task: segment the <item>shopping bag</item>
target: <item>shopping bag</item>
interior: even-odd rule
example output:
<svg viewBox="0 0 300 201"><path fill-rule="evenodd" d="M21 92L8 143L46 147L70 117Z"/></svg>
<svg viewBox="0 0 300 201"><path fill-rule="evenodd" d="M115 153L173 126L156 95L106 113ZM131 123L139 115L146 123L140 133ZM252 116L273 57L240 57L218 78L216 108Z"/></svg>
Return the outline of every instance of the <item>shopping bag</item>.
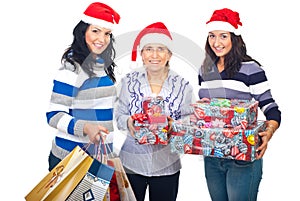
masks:
<svg viewBox="0 0 300 201"><path fill-rule="evenodd" d="M127 176L121 161L119 157L108 158L108 163L112 165L115 169L116 178L117 182L118 190L120 198L121 201L136 201L136 197L135 197L134 193Z"/></svg>
<svg viewBox="0 0 300 201"><path fill-rule="evenodd" d="M61 201L66 199L82 179L86 174L90 167L93 162L93 158L91 157L83 150L78 146L77 146L60 162L25 196L25 201Z"/></svg>
<svg viewBox="0 0 300 201"><path fill-rule="evenodd" d="M114 172L114 168L103 163L102 163L96 159L94 159L92 164L80 183L77 186L74 190L69 196L66 200L67 201L75 201L81 200L85 201L96 200L102 201L104 198L108 189L112 176Z"/></svg>

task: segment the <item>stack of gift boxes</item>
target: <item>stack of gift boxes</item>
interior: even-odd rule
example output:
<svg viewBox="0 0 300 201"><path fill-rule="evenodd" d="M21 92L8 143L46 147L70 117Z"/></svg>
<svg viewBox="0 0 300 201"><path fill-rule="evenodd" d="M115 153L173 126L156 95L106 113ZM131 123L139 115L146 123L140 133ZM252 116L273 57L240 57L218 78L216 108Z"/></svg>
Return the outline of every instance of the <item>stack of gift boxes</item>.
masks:
<svg viewBox="0 0 300 201"><path fill-rule="evenodd" d="M134 133L138 143L141 144L161 144L168 145L168 124L167 117L165 113L164 99L160 96L155 97L145 97L142 103L142 107L143 109L142 113L138 113L131 116L134 121L135 133Z"/></svg>
<svg viewBox="0 0 300 201"><path fill-rule="evenodd" d="M172 152L184 154L198 154L206 156L225 158L231 159L251 161L255 160L256 154L256 149L261 143L258 133L265 129L265 121L257 120L258 112L258 102L253 100L226 99L218 98L214 98L210 99L205 99L191 105L191 113L189 116L174 122L172 128L172 135L170 140L170 144Z"/></svg>

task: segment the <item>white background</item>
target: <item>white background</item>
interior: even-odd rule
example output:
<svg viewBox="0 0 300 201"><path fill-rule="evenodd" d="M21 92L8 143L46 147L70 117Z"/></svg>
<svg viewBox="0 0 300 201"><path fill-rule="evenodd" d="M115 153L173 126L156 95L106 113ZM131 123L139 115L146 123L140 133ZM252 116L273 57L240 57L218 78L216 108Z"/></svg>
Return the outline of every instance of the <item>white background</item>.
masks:
<svg viewBox="0 0 300 201"><path fill-rule="evenodd" d="M74 27L80 19L80 15L91 1L76 0L48 1L2 1L0 6L1 28L0 38L1 56L1 126L1 190L0 200L24 200L24 196L47 174L48 164L47 160L53 136L54 130L47 125L45 113L48 107L54 74L60 65L60 59L63 52L72 42L72 32ZM249 55L258 60L264 67L271 85L273 96L279 105L282 112L282 124L269 144L268 150L264 157L264 171L259 192L258 200L262 201L277 200L297 200L299 196L299 139L298 123L299 113L299 101L295 98L298 94L299 78L299 22L300 16L296 1L265 1L253 0L245 1L225 0L221 1L201 0L170 1L156 0L147 1L129 0L104 0L121 14L120 26L113 32L116 37L124 33L141 29L153 22L163 21L171 31L185 36L200 46L204 48L206 34L204 25L214 10L227 7L239 12L244 29L242 33L247 46ZM182 158L183 167L181 172L178 201L197 200L210 200L206 186L203 167L203 159L199 156L186 156ZM122 76L130 64L130 56L126 55L116 63L119 67L117 76ZM174 57L171 68L180 72L196 71L185 63L179 65ZM196 85L196 72L184 74Z"/></svg>

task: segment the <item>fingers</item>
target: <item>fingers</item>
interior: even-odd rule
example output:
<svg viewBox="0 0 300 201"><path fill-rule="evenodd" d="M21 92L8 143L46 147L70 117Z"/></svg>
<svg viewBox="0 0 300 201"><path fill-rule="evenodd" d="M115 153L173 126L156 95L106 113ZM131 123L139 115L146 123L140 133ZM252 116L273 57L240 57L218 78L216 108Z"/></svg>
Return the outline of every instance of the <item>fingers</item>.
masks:
<svg viewBox="0 0 300 201"><path fill-rule="evenodd" d="M127 125L129 130L132 137L135 137L134 132L135 134L134 121L130 116L127 121Z"/></svg>
<svg viewBox="0 0 300 201"><path fill-rule="evenodd" d="M268 143L271 137L270 133L266 131L262 132L260 132L259 135L261 138L262 142L260 146L256 149L256 154L257 152L256 158L258 159L262 158L265 153L267 149Z"/></svg>
<svg viewBox="0 0 300 201"><path fill-rule="evenodd" d="M95 144L99 144L101 137L105 140L106 139L106 135L110 133L108 129L107 128L103 126L98 124L86 123L84 127L84 132L87 136L88 135L90 141Z"/></svg>

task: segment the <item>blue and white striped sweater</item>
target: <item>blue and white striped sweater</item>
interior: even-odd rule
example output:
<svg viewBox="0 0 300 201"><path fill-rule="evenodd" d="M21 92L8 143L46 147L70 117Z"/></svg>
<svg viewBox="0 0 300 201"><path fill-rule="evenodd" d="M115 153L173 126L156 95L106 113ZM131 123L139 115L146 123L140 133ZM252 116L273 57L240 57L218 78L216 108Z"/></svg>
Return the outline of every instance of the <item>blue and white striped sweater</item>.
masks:
<svg viewBox="0 0 300 201"><path fill-rule="evenodd" d="M96 71L97 76L90 78L88 76L83 70L74 71L64 68L59 70L57 75L53 83L54 83L49 109L46 115L48 124L58 130L55 140L53 144L52 151L57 157L62 158L77 145L82 146L89 141L88 137L83 134L83 125L87 122L93 122L98 123L106 127L111 132L113 132L113 107L116 97L116 90L113 82L105 72L103 68Z"/></svg>
<svg viewBox="0 0 300 201"><path fill-rule="evenodd" d="M278 106L274 99L273 99L265 72L257 63L253 62L243 62L240 70L233 78L229 78L224 71L220 73L215 69L208 73L204 75L200 71L199 76L199 82L200 88L198 94L200 99L205 97L208 98L214 98L243 99L249 100L254 99L259 102L259 106L266 117L267 120L276 120L279 124L281 120L281 114L279 110Z"/></svg>

